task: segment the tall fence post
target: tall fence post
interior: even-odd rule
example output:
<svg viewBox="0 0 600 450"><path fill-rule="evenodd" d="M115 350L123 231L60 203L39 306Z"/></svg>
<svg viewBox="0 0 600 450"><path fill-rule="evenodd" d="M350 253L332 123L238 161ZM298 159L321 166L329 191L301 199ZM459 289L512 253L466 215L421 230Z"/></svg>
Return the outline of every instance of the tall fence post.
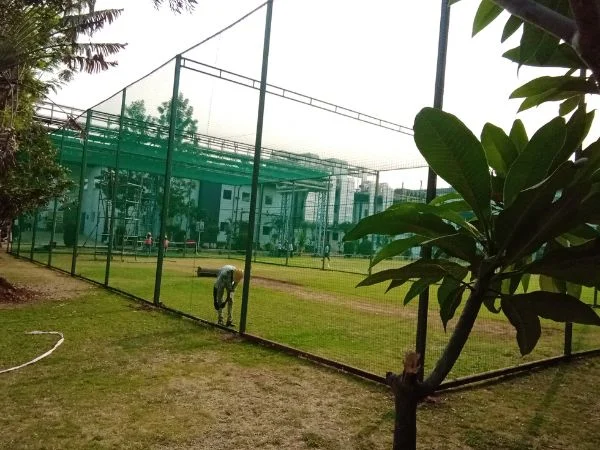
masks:
<svg viewBox="0 0 600 450"><path fill-rule="evenodd" d="M71 267L71 275L75 275L78 252L79 240L79 235L81 224L82 207L84 186L87 168L87 156L89 133L92 115L92 110L87 110L86 123L84 133L84 141L82 151L81 167L80 174L78 198L75 232L75 238L73 248Z"/></svg>
<svg viewBox="0 0 600 450"><path fill-rule="evenodd" d="M119 184L120 158L121 146L123 130L123 126L126 103L126 94L127 90L125 87L122 92L122 97L119 121L119 128L115 160L114 179L112 183L111 200L111 204L107 256L105 271L105 275L104 282L105 286L109 285L111 263L112 259L112 253L114 245L114 234L115 220L116 206Z"/></svg>
<svg viewBox="0 0 600 450"><path fill-rule="evenodd" d="M373 214L377 214L377 198L379 194L379 185L380 173L378 170L376 173L376 178L374 195L373 210ZM372 265L373 257L375 249L375 243L376 235L372 235L371 249L369 257L369 262L368 275L370 276L372 273Z"/></svg>
<svg viewBox="0 0 600 450"><path fill-rule="evenodd" d="M56 233L56 221L58 209L58 200L56 197L54 200L50 240L49 245L47 266L50 267L52 266L52 262L54 242ZM63 129L62 132L60 149L59 150L59 164L63 163L62 162L62 158L64 142L65 134L65 129Z"/></svg>
<svg viewBox="0 0 600 450"><path fill-rule="evenodd" d="M255 246L254 255L254 263L257 259L257 253L260 248L261 228L262 216L262 212L264 201L264 183L260 185L260 189L258 209L258 220L255 233L255 236L257 236L257 241Z"/></svg>
<svg viewBox="0 0 600 450"><path fill-rule="evenodd" d="M35 244L37 233L38 219L39 215L39 211L37 208L34 212L34 215L32 227L32 237L30 251L30 257L29 259L33 261L34 259L34 254Z"/></svg>
<svg viewBox="0 0 600 450"><path fill-rule="evenodd" d="M254 237L258 188L261 156L264 114L266 91L268 67L271 28L273 4L273 0L269 0L267 4L264 38L260 87L255 144L252 179L250 206L250 212L248 228L248 236L246 248L245 263L245 276L243 282L242 300L240 318L240 324L239 329L240 333L245 333L246 327L250 283L250 279L252 264L252 250Z"/></svg>
<svg viewBox="0 0 600 450"><path fill-rule="evenodd" d="M445 76L449 29L450 15L450 9L448 0L441 0L441 7L438 48L434 98L433 106L438 109L442 109L445 83ZM429 299L429 294L430 288L423 290L419 297L416 339L416 352L421 356L421 362L419 374L419 379L423 380L426 352L427 326ZM427 182L426 202L429 203L436 197L437 174L429 167ZM421 258L430 259L432 255L430 247L421 247Z"/></svg>
<svg viewBox="0 0 600 450"><path fill-rule="evenodd" d="M321 270L325 270L325 247L328 243L327 235L328 231L329 211L330 198L331 184L331 175L328 176L326 199L325 218L323 232L323 240L321 249L322 259L322 265Z"/></svg>
<svg viewBox="0 0 600 450"><path fill-rule="evenodd" d="M292 181L292 188L290 206L289 205L287 224L287 233L286 255L286 259L285 264L287 267L289 263L290 253L290 248L292 247L293 237L293 212L294 208L295 186L295 181Z"/></svg>
<svg viewBox="0 0 600 450"><path fill-rule="evenodd" d="M22 215L18 217L18 228L19 232L17 244L17 250L16 252L17 256L20 256L21 240L21 238L23 230L23 217Z"/></svg>
<svg viewBox="0 0 600 450"><path fill-rule="evenodd" d="M55 198L53 202L52 225L51 226L49 243L48 252L48 256L47 265L49 268L52 264L52 257L54 244L56 225L56 219L58 208L58 200Z"/></svg>
<svg viewBox="0 0 600 450"><path fill-rule="evenodd" d="M158 243L158 253L155 280L154 295L153 300L155 305L159 306L164 256L164 243L170 198L172 166L172 162L175 144L176 120L179 91L181 61L182 57L180 53L175 59L175 65L173 89L170 110L170 116L169 131L164 180L163 197L163 204L161 209L160 222L160 229Z"/></svg>

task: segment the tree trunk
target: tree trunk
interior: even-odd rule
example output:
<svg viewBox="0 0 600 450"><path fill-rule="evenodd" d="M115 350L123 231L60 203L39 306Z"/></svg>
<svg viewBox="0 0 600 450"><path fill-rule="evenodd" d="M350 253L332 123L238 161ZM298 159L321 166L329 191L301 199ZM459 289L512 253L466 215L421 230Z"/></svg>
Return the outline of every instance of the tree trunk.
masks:
<svg viewBox="0 0 600 450"><path fill-rule="evenodd" d="M394 394L395 398L395 421L393 445L393 450L416 450L417 426L416 416L418 403L429 394L432 392L429 388L423 385L418 382L418 374L420 366L420 355L414 352L408 352L405 357L403 375L396 375L390 372L387 373L386 379Z"/></svg>

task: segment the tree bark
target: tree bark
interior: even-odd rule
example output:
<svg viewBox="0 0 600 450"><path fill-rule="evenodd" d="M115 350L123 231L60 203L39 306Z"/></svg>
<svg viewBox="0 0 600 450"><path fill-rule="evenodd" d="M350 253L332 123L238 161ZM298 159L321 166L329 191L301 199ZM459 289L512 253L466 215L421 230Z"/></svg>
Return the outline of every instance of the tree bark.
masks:
<svg viewBox="0 0 600 450"><path fill-rule="evenodd" d="M417 434L417 425L416 418L417 406L420 401L433 391L427 387L418 382L418 375L420 367L420 356L415 352L408 352L405 357L403 374L399 375L388 372L386 376L387 384L390 386L395 397L395 420L393 446L393 450L416 450Z"/></svg>

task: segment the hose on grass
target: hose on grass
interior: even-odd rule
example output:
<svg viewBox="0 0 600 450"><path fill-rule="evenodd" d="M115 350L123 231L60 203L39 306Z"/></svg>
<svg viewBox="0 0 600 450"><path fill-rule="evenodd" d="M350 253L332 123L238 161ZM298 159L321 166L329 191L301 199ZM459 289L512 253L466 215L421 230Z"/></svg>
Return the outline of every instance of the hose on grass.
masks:
<svg viewBox="0 0 600 450"><path fill-rule="evenodd" d="M17 366L6 369L0 370L0 374L9 372L14 371L35 363L48 356L56 350L64 341L64 337L62 333L54 331L36 331L25 332L25 334L32 335L51 334L60 336L60 338L52 348L46 352L27 362Z"/></svg>

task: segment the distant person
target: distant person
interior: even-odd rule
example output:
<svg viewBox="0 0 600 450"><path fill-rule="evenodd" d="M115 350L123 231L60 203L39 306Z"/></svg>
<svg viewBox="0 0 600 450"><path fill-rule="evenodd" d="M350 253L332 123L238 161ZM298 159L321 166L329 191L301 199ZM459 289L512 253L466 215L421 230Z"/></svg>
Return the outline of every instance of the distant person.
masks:
<svg viewBox="0 0 600 450"><path fill-rule="evenodd" d="M147 232L144 242L144 244L145 250L148 255L150 255L152 247L153 241L152 233L151 232Z"/></svg>
<svg viewBox="0 0 600 450"><path fill-rule="evenodd" d="M289 245L289 256L292 257L293 257L294 251L294 246L293 242L290 242Z"/></svg>
<svg viewBox="0 0 600 450"><path fill-rule="evenodd" d="M326 243L324 247L324 261L326 260L327 265L327 269L330 269L330 261L331 263L330 256L330 251L331 249L329 243Z"/></svg>
<svg viewBox="0 0 600 450"><path fill-rule="evenodd" d="M167 252L169 245L169 241L166 235L165 236L163 241L164 255L168 254L167 253Z"/></svg>
<svg viewBox="0 0 600 450"><path fill-rule="evenodd" d="M213 292L214 307L217 311L218 315L218 324L223 326L223 308L227 305L227 321L224 326L231 327L235 326L232 320L233 292L244 277L244 272L231 265L224 265L219 271L214 285ZM222 299L226 291L227 295L225 302Z"/></svg>

